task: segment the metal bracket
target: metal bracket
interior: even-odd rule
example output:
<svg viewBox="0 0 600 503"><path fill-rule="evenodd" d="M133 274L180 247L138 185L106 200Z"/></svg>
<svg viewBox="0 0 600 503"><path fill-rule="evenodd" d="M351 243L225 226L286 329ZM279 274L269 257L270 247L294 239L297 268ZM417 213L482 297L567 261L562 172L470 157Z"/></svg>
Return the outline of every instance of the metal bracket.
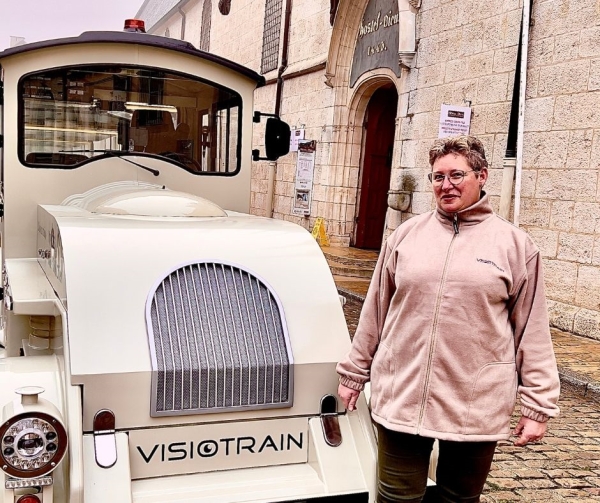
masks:
<svg viewBox="0 0 600 503"><path fill-rule="evenodd" d="M337 399L332 395L324 395L321 400L321 406L320 419L325 441L330 447L338 447L342 442L342 437L337 412Z"/></svg>
<svg viewBox="0 0 600 503"><path fill-rule="evenodd" d="M256 123L260 123L261 119L261 117L273 117L279 119L279 116L275 114L267 113L263 113L259 111L255 111L253 115L253 122Z"/></svg>
<svg viewBox="0 0 600 503"><path fill-rule="evenodd" d="M93 422L93 426L94 446L96 463L102 468L110 468L116 464L117 458L117 452L115 430L115 417L113 411L106 409L102 409L95 414Z"/></svg>

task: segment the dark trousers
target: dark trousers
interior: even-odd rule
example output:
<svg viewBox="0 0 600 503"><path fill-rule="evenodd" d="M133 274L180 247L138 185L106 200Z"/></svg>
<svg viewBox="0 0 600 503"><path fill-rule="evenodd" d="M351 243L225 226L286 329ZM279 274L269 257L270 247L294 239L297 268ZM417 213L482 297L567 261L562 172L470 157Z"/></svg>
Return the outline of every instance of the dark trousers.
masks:
<svg viewBox="0 0 600 503"><path fill-rule="evenodd" d="M436 487L432 492L428 491L425 499L427 476L434 439L391 431L376 423L378 430L378 503L417 503L421 501L447 503L476 503L480 501L480 496L490 469L497 442L469 442L439 441L439 452L436 476Z"/></svg>

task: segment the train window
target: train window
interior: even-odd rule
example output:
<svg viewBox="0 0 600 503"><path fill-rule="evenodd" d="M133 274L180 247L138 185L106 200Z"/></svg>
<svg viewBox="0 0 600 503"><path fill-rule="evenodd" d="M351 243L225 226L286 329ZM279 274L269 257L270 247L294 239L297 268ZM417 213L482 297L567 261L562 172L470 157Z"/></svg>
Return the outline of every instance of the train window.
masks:
<svg viewBox="0 0 600 503"><path fill-rule="evenodd" d="M22 162L29 167L46 168L52 167L75 168L96 158L114 155L160 155L195 174L231 174L238 171L241 136L241 97L235 92L211 82L158 69L127 66L92 65L53 69L28 75L20 81L20 154Z"/></svg>

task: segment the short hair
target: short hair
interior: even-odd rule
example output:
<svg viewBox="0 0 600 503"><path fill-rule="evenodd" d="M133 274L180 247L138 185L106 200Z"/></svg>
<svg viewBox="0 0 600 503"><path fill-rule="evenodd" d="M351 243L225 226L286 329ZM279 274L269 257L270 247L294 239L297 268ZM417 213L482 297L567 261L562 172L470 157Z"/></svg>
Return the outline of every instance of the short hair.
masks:
<svg viewBox="0 0 600 503"><path fill-rule="evenodd" d="M478 172L488 167L488 162L485 155L484 147L481 141L474 136L468 135L457 136L437 139L429 151L429 162L432 167L435 161L444 156L450 154L455 154L462 155L466 160L471 169Z"/></svg>

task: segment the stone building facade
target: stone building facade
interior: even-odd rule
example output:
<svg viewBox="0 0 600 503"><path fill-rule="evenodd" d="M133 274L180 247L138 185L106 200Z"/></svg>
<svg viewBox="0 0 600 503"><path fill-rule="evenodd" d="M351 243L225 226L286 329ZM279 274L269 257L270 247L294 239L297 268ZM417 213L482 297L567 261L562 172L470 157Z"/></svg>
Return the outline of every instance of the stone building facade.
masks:
<svg viewBox="0 0 600 503"><path fill-rule="evenodd" d="M374 248L403 221L433 208L433 196L426 175L429 170L427 152L438 131L442 104L472 108L470 131L484 141L491 165L487 190L496 209L506 208L506 216L528 231L542 250L552 323L559 328L600 340L600 4L595 0L534 0L529 10L522 0L339 0L269 0L146 0L137 15L149 24L149 32L184 39L201 48L239 62L263 74L268 84L256 90L256 110L273 112L279 83L281 93L280 114L292 127L305 128L307 138L317 142L311 211L307 217L292 214L297 154L292 153L275 163L255 163L252 170L252 212L293 221L310 230L317 217L324 217L332 244ZM511 149L510 131L517 134L515 160L504 160ZM530 14L529 30L521 31L523 14ZM397 64L381 63L380 57L392 55ZM520 82L522 101L514 92L515 82ZM407 200L407 209L391 200ZM515 183L511 181L515 162L517 166Z"/></svg>

